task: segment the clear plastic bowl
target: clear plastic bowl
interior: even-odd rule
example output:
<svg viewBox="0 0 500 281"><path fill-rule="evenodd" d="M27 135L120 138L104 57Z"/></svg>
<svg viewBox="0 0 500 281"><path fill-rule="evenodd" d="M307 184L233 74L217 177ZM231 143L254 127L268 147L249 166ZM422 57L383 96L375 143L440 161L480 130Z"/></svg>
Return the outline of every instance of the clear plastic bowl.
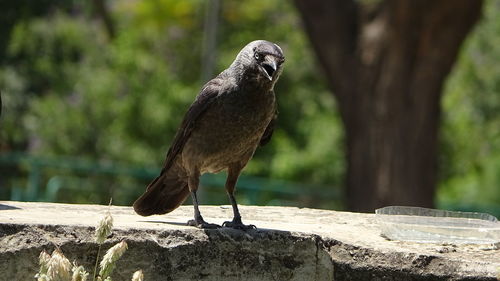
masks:
<svg viewBox="0 0 500 281"><path fill-rule="evenodd" d="M397 240L427 243L474 244L491 244L500 242L500 223L497 218L491 215L483 213L449 211L415 207L391 206L375 210L376 218L382 230L382 235L392 240Z"/></svg>

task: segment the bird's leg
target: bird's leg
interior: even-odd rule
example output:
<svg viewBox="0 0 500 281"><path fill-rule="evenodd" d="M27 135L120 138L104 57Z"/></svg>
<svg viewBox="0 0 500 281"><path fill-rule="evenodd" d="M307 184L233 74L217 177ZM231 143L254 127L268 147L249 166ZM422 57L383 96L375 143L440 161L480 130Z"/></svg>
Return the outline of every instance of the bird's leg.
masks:
<svg viewBox="0 0 500 281"><path fill-rule="evenodd" d="M230 167L228 170L228 176L226 182L226 190L229 197L229 200L232 206L234 216L232 221L227 221L223 223L223 226L238 229L244 230L257 228L253 225L244 225L242 222L241 217L234 195L234 191L237 180L242 169L235 169Z"/></svg>
<svg viewBox="0 0 500 281"><path fill-rule="evenodd" d="M245 225L242 223L241 216L239 212L237 204L233 194L228 192L229 199L231 203L234 215L233 220L231 221L227 221L223 223L223 226L238 229L245 230L250 229L254 229L257 227L254 225Z"/></svg>
<svg viewBox="0 0 500 281"><path fill-rule="evenodd" d="M218 228L221 226L220 225L208 223L203 219L199 210L199 206L196 192L197 192L198 187L199 183L199 176L189 177L188 181L188 185L190 189L193 203L194 207L194 219L187 222L187 225L205 229L210 228L208 229Z"/></svg>

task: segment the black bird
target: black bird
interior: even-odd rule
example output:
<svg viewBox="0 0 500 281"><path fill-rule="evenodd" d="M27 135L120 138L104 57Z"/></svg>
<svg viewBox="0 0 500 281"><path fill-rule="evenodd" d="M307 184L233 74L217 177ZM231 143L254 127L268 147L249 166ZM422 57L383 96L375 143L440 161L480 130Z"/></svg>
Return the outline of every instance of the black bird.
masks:
<svg viewBox="0 0 500 281"><path fill-rule="evenodd" d="M215 78L206 83L188 110L173 140L160 175L149 184L144 194L134 202L134 210L140 215L145 216L168 213L177 208L191 194L194 207L194 220L188 221L188 225L204 228L215 228L220 226L205 222L199 211L197 195L200 174L215 173L227 169L227 178L225 187L234 212L234 220L224 222L223 226L241 229L253 228L256 226L243 224L234 195L235 185L241 172L253 155L257 147L268 142L273 132L273 124L277 114L275 95L273 89L283 68L284 56L280 46L262 39L250 43L241 50L232 64Z"/></svg>

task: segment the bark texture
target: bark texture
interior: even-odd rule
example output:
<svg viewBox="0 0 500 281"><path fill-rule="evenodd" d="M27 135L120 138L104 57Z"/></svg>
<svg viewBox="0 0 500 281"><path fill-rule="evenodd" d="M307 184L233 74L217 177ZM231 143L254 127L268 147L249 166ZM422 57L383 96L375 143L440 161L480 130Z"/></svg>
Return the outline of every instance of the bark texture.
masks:
<svg viewBox="0 0 500 281"><path fill-rule="evenodd" d="M436 181L438 132L440 117L440 103L443 84L455 61L462 42L480 17L482 1L460 0L397 0L377 1L329 0L294 0L303 20L305 28L332 91L337 99L345 128L348 167L346 180L348 209L356 211L372 211L376 208L387 205L410 205L432 207Z"/></svg>

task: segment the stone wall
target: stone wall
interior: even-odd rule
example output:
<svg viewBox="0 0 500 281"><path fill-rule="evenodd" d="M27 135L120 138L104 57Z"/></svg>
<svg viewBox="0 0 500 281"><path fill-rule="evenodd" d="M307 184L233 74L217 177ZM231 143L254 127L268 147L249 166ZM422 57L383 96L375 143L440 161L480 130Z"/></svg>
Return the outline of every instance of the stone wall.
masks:
<svg viewBox="0 0 500 281"><path fill-rule="evenodd" d="M299 208L240 206L244 222L254 224L259 228L245 232L226 228L211 230L202 230L185 226L185 222L192 217L192 206L184 206L165 216L140 217L133 212L132 208L112 206L110 209L115 221L113 234L104 245L105 250L124 238L130 247L119 261L113 276L114 280L130 280L133 272L141 268L147 280L373 280L495 280L500 266L500 250L494 245L454 245L424 244L390 241L383 238L374 220L374 215ZM51 251L58 246L71 261L75 260L90 270L94 265L98 247L94 241L94 227L108 208L107 206L42 203L0 202L0 280L32 280L38 268L38 255L43 250ZM226 206L202 206L201 211L207 221L220 224L232 216L231 208Z"/></svg>

